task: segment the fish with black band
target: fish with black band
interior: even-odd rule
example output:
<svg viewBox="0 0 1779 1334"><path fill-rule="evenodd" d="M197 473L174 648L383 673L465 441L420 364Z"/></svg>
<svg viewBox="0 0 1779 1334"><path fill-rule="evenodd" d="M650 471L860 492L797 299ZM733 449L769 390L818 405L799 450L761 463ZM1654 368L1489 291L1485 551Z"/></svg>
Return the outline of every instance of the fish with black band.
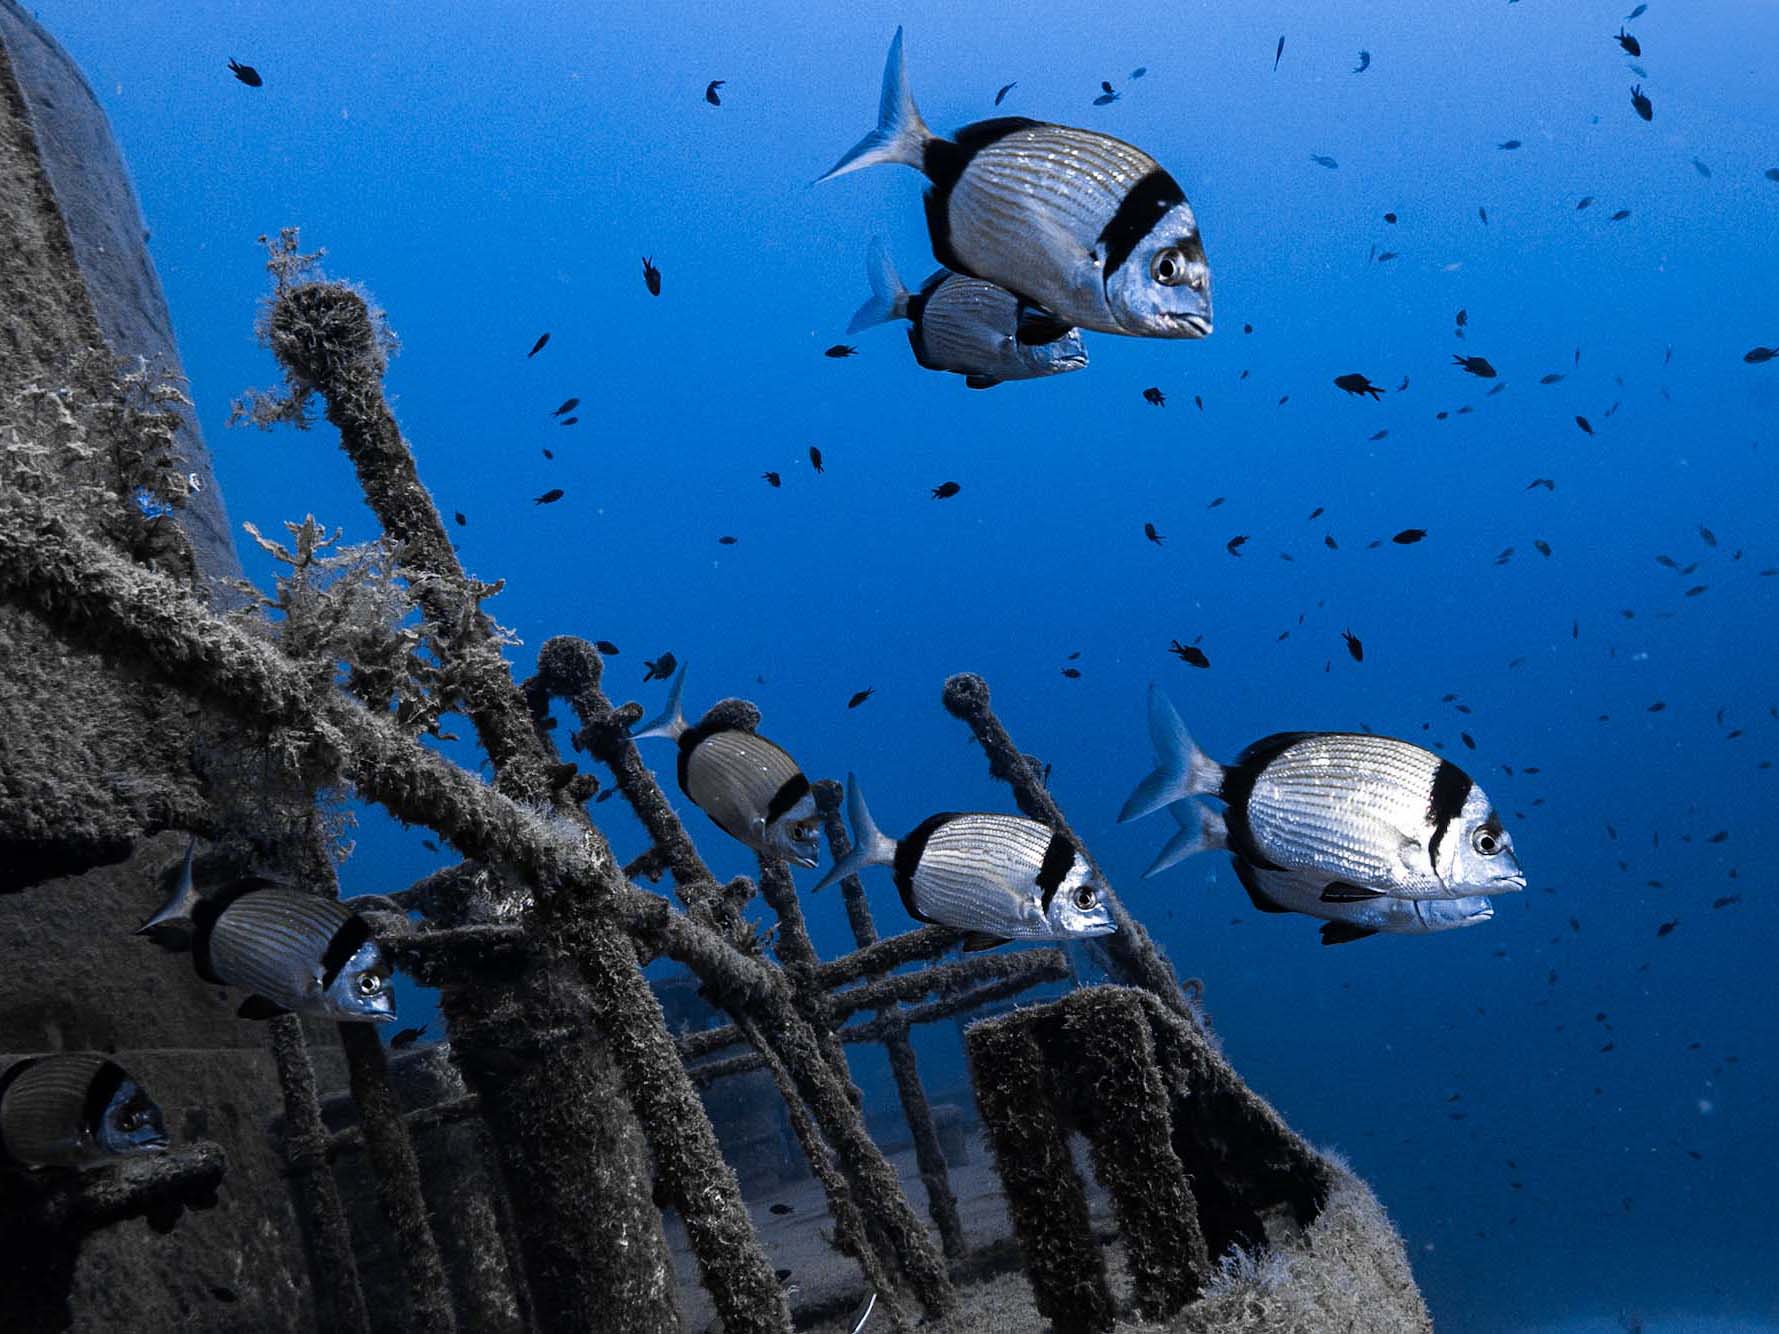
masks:
<svg viewBox="0 0 1779 1334"><path fill-rule="evenodd" d="M255 88L263 86L263 79L256 69L250 65L242 64L231 58L228 62L227 67L240 83Z"/></svg>
<svg viewBox="0 0 1779 1334"><path fill-rule="evenodd" d="M246 989L250 993L238 1012L243 1019L265 1019L292 1012L343 1022L389 1023L398 1018L389 981L392 970L364 918L338 902L257 874L239 877L207 895L198 893L192 873L191 847L170 898L135 934L150 936L171 952L191 952L198 976L209 982Z"/></svg>
<svg viewBox="0 0 1779 1334"><path fill-rule="evenodd" d="M1022 324L1038 342L1053 329L1077 328L1144 337L1202 338L1212 331L1210 274L1194 214L1180 187L1147 153L1100 133L1012 116L975 122L948 139L933 134L920 116L907 82L900 27L886 58L877 125L819 179L825 180L871 165L894 162L917 167L930 179L925 208L935 259L946 268L991 282L1026 298Z"/></svg>
<svg viewBox="0 0 1779 1334"><path fill-rule="evenodd" d="M659 268L653 263L652 258L644 256L642 261L645 284L651 295L657 296L661 295L662 285L662 278Z"/></svg>
<svg viewBox="0 0 1779 1334"><path fill-rule="evenodd" d="M848 774L847 801L854 846L815 886L815 891L872 866L890 866L905 908L914 919L964 931L966 950L991 948L1015 939L1068 939L1109 934L1116 931L1104 892L1086 858L1064 834L1034 820L1005 814L943 812L930 816L900 841L884 836L871 817L855 776Z"/></svg>
<svg viewBox="0 0 1779 1334"><path fill-rule="evenodd" d="M163 1151L169 1143L161 1110L144 1089L124 1068L102 1053L59 1053L20 1059L0 1071L0 1164L26 1168L85 1168L102 1165L116 1158Z"/></svg>
<svg viewBox="0 0 1779 1334"><path fill-rule="evenodd" d="M1120 822L1135 819L1187 797L1214 796L1226 803L1224 840L1230 851L1260 869L1321 875L1332 888L1323 892L1324 901L1361 901L1381 894L1406 899L1448 899L1521 890L1526 884L1508 835L1485 793L1458 766L1406 741L1364 733L1288 732L1270 735L1248 746L1234 764L1225 767L1199 751L1167 697L1152 684L1149 695L1149 732L1159 763L1137 786L1119 814Z"/></svg>
<svg viewBox="0 0 1779 1334"><path fill-rule="evenodd" d="M677 778L681 791L727 834L765 857L782 859L806 868L817 866L819 819L809 781L793 758L780 747L751 730L720 703L693 726L685 723L681 705L686 669L683 665L672 683L665 708L659 716L631 733L632 740L666 736L678 746Z"/></svg>
<svg viewBox="0 0 1779 1334"><path fill-rule="evenodd" d="M963 375L968 388L987 389L1004 381L1033 379L1085 368L1088 358L1079 332L1069 327L1040 344L1020 340L1021 298L995 284L940 268L913 294L904 287L881 238L872 238L866 270L873 294L855 312L846 330L849 334L896 319L909 322L907 336L916 361L923 368Z"/></svg>

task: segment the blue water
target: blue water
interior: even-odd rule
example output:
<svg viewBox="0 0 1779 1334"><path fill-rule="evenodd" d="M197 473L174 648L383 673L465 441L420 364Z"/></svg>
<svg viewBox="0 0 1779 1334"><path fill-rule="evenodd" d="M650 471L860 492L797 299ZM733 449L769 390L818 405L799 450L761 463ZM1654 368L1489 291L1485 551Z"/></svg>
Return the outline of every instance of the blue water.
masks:
<svg viewBox="0 0 1779 1334"><path fill-rule="evenodd" d="M609 689L658 704L640 662L668 648L691 665L688 708L744 693L812 775L861 774L880 823L898 833L936 809L1010 806L938 696L947 673L980 671L1016 740L1048 761L1064 808L1183 975L1198 975L1231 1059L1313 1141L1345 1152L1397 1219L1441 1329L1498 1332L1572 1317L1779 1320L1772 996L1779 742L1774 503L1779 364L1744 365L1747 348L1779 342L1779 93L1779 7L1659 0L1635 22L1645 78L1610 40L1630 6L1596 3L1147 6L756 5L357 5L144 0L121 21L110 6L43 2L38 13L88 73L131 163L230 516L270 531L311 511L361 541L376 531L331 434L226 430L230 398L278 376L250 329L266 283L254 237L291 223L388 309L403 346L387 377L397 413L473 573L509 582L489 610L520 635L516 672L553 632L615 640ZM1088 370L979 394L915 366L897 329L844 337L874 231L912 282L929 270L916 173L891 166L809 186L872 122L884 47L904 22L913 90L936 129L985 117L997 86L1018 79L1002 110L1106 130L1148 149L1181 181L1199 215L1214 276L1217 332L1199 344L1089 337ZM1140 882L1167 819L1115 826L1117 806L1149 763L1141 698L1161 680L1205 749L1222 758L1274 729L1370 727L1448 748L1502 807L1533 885L1478 930L1322 948L1308 918L1258 916L1216 856ZM397 888L448 858L367 811L342 874L352 893ZM932 1085L964 1080L949 1024L922 1039ZM751 871L751 859L698 818L692 828L720 873ZM848 945L837 896L808 904L821 951ZM614 802L593 808L623 855L640 850L640 830ZM882 928L907 925L886 874L869 881ZM880 1059L852 1049L869 1097L890 1097ZM1353 370L1391 389L1377 404L1331 386ZM1197 672L1165 651L1200 635L1212 668ZM1462 375L1453 353L1486 355L1500 380ZM1431 534L1418 546L1366 545L1411 525ZM228 57L258 66L262 90L235 83ZM642 285L645 253L665 275L660 299ZM548 414L571 394L582 399L574 428ZM1631 83L1653 99L1652 124L1632 113ZM1092 108L1102 77L1125 96Z"/></svg>

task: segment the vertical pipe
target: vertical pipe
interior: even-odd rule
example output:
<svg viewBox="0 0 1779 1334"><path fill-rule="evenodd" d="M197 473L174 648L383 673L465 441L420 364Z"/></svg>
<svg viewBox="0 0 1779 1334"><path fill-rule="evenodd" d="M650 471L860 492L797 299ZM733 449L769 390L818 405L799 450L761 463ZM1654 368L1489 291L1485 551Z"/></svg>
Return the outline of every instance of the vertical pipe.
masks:
<svg viewBox="0 0 1779 1334"><path fill-rule="evenodd" d="M327 1160L327 1132L322 1120L315 1080L299 1020L293 1015L281 1015L267 1022L267 1030L285 1105L286 1157L308 1215L323 1299L317 1305L331 1305L332 1319L324 1327L342 1334L370 1334L371 1326L337 1187Z"/></svg>
<svg viewBox="0 0 1779 1334"><path fill-rule="evenodd" d="M401 1261L409 1299L410 1327L416 1334L454 1334L456 1321L444 1268L421 1187L419 1167L401 1107L389 1081L385 1052L373 1027L359 1022L337 1025L347 1058L351 1093L359 1111L364 1136L385 1217L390 1225Z"/></svg>

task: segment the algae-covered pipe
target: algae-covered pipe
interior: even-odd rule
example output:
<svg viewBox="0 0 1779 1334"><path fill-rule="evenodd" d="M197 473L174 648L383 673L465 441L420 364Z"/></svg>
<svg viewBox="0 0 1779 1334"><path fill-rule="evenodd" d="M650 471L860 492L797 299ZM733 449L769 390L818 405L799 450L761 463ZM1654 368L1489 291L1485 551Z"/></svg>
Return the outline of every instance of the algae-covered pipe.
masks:
<svg viewBox="0 0 1779 1334"><path fill-rule="evenodd" d="M347 1334L369 1334L371 1327L338 1188L328 1163L328 1136L322 1119L313 1069L299 1019L289 1014L271 1018L266 1027L285 1106L286 1156L298 1194L308 1215L319 1291L333 1314L326 1327Z"/></svg>
<svg viewBox="0 0 1779 1334"><path fill-rule="evenodd" d="M991 708L989 687L979 675L961 672L946 680L942 693L943 707L970 727L988 757L991 775L1011 785L1020 808L1029 816L1066 835L1088 861L1104 890L1104 899L1118 930L1103 942L1123 981L1146 988L1189 1021L1193 1017L1172 968L1139 922L1133 918L1080 838L1073 832L1061 810Z"/></svg>

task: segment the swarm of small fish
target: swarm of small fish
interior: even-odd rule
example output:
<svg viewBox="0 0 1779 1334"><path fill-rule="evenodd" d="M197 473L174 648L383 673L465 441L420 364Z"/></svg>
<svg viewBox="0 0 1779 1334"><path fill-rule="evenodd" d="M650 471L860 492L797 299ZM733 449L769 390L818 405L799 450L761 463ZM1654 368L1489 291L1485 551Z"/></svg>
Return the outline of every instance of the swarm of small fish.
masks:
<svg viewBox="0 0 1779 1334"><path fill-rule="evenodd" d="M1431 933L1484 922L1494 915L1489 896L1523 889L1526 882L1505 829L1484 791L1452 762L1402 740L1362 733L1284 732L1256 740L1228 767L1199 751L1166 694L1150 686L1148 727L1158 762L1122 807L1121 823L1168 807L1181 828L1162 849L1144 876L1153 875L1200 851L1228 850L1237 876L1256 908L1267 913L1296 912L1323 919L1323 944L1339 944L1377 933ZM1221 813L1199 803L1205 796L1225 803Z"/></svg>
<svg viewBox="0 0 1779 1334"><path fill-rule="evenodd" d="M1102 133L1018 117L999 117L966 125L950 139L932 133L920 115L907 82L902 30L898 27L885 65L877 124L819 180L885 162L916 166L931 182L924 200L929 238L940 269L913 295L904 290L880 244L874 245L868 269L873 295L855 314L849 332L897 319L908 320L910 341L920 366L962 375L972 389L1073 371L1087 364L1081 330L1154 338L1197 339L1212 332L1210 273L1193 210L1175 179L1144 151ZM1108 83L1102 101L1116 98Z"/></svg>

